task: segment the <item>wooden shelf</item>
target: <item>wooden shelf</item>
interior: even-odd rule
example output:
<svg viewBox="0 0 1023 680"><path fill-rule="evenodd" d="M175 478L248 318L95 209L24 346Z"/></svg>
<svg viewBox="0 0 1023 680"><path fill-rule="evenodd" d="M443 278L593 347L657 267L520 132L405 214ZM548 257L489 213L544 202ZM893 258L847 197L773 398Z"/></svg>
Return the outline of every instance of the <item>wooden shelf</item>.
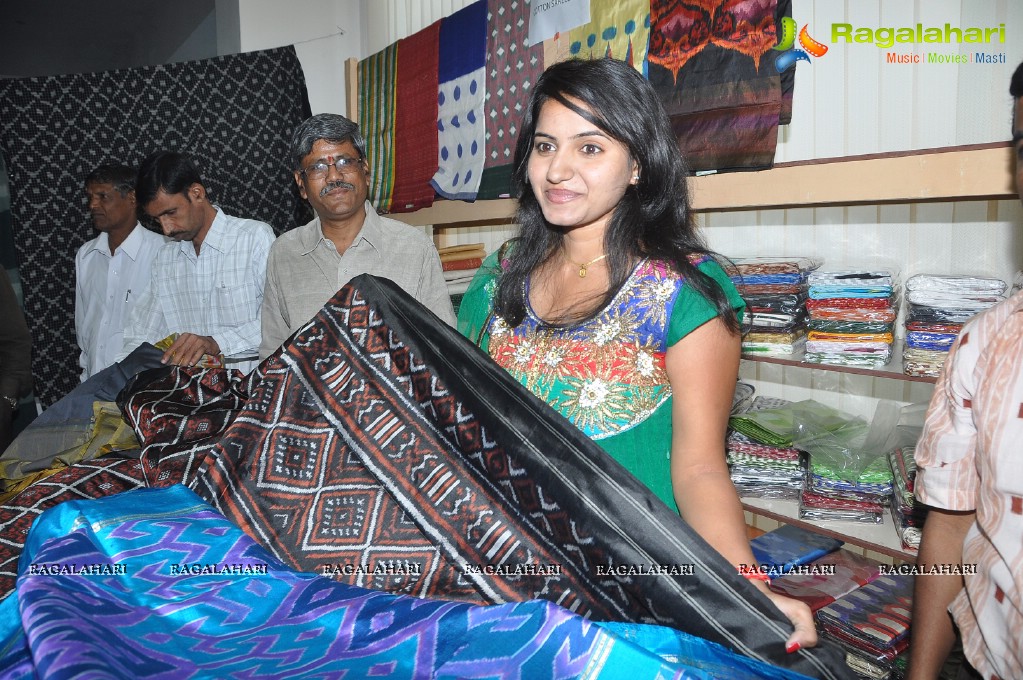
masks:
<svg viewBox="0 0 1023 680"><path fill-rule="evenodd" d="M736 172L690 178L693 211L724 211L843 205L1003 199L1015 200L1011 146L1007 142L783 163L768 170L753 172ZM433 206L410 213L396 213L388 216L414 225L455 226L512 223L517 202L511 198L472 202L438 200Z"/></svg>
<svg viewBox="0 0 1023 680"><path fill-rule="evenodd" d="M693 208L700 211L723 211L753 209L965 200L1014 199L1012 152L1007 142L977 145L783 163L767 171L702 176L691 181Z"/></svg>
<svg viewBox="0 0 1023 680"><path fill-rule="evenodd" d="M880 524L870 524L846 521L807 521L798 518L798 502L757 498L741 498L743 510L786 524L790 524L815 533L831 537L905 562L914 563L916 559L916 554L903 549L893 521L887 508L883 515L884 522Z"/></svg>
<svg viewBox="0 0 1023 680"><path fill-rule="evenodd" d="M749 353L742 353L742 359L750 361L800 367L807 369L856 374L911 382L936 383L936 377L906 375L903 371L903 363L902 359L903 341L896 341L893 348L892 359L887 365L879 368L869 368L816 363L804 361L802 351L788 356L768 356Z"/></svg>

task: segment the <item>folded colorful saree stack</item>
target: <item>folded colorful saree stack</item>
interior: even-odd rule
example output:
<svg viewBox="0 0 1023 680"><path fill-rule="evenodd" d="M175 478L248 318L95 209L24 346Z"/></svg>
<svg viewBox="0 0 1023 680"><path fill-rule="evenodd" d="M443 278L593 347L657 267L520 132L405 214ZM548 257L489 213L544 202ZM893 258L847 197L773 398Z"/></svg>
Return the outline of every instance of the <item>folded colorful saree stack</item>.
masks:
<svg viewBox="0 0 1023 680"><path fill-rule="evenodd" d="M596 624L552 602L541 600L487 606L382 593L291 569L182 485L162 489L146 489L97 500L68 502L45 513L34 526L21 561L17 594L0 604L0 665L6 678L270 677L274 678L347 677L432 678L515 676L533 678L598 677L753 678L797 680L805 676L744 658L722 647L665 627L636 624Z"/></svg>
<svg viewBox="0 0 1023 680"><path fill-rule="evenodd" d="M816 456L811 453L806 487L800 499L799 518L813 520L840 520L879 524L883 522L884 507L888 502L893 486L886 456L877 456L861 469L851 469L827 456Z"/></svg>
<svg viewBox="0 0 1023 680"><path fill-rule="evenodd" d="M805 458L801 452L791 447L768 445L751 436L734 430L729 432L726 442L726 453L731 479L740 497L768 498L797 500L803 487L805 474ZM758 411L781 407L791 403L784 400L757 396L747 410L732 413L733 417ZM742 427L753 424L751 420L740 417L734 421Z"/></svg>
<svg viewBox="0 0 1023 680"><path fill-rule="evenodd" d="M140 461L102 461L74 466L50 479L45 502L34 485L4 506L23 527L53 498L92 498L139 485L164 487L184 482L253 538L276 560L290 569L331 578L334 583L478 605L505 604L542 598L592 620L665 625L720 644L741 655L815 677L846 677L835 649L827 646L790 655L783 650L791 626L757 590L639 482L571 424L532 395L477 348L388 281L362 275L343 288L307 326L245 378L221 369L196 370L165 367L138 374L117 400L144 445ZM17 558L25 537L13 534L0 547L6 559ZM245 591L243 607L265 597L258 591ZM300 606L316 608L313 593Z"/></svg>
<svg viewBox="0 0 1023 680"><path fill-rule="evenodd" d="M847 651L847 663L864 677L885 678L890 674L894 659L908 648L914 576L886 575L838 599L832 604L818 611L816 615L824 636L837 642Z"/></svg>
<svg viewBox="0 0 1023 680"><path fill-rule="evenodd" d="M807 304L810 319L805 358L807 362L853 366L880 367L890 362L894 338L893 325L897 311L897 275L889 269L817 271L809 276L809 300Z"/></svg>
<svg viewBox="0 0 1023 680"><path fill-rule="evenodd" d="M1006 283L999 279L974 276L942 276L919 274L907 280L906 344L903 355L904 372L909 375L937 377L949 350L966 320L1005 299Z"/></svg>
<svg viewBox="0 0 1023 680"><path fill-rule="evenodd" d="M927 512L927 506L916 501L913 489L916 471L914 456L915 446L898 447L886 456L892 472L894 485L890 510L904 549L911 551L918 551L922 536L922 530Z"/></svg>
<svg viewBox="0 0 1023 680"><path fill-rule="evenodd" d="M727 272L746 302L751 324L749 332L744 335L742 346L744 352L773 356L791 354L802 349L806 339L806 320L807 278L821 263L813 258L783 258L761 257L735 260Z"/></svg>

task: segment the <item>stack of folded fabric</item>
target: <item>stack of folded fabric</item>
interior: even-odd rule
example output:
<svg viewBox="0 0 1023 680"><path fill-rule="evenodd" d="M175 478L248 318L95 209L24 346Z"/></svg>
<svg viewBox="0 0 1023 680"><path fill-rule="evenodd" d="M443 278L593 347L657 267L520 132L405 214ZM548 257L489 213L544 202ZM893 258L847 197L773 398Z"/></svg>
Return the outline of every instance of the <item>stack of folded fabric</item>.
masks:
<svg viewBox="0 0 1023 680"><path fill-rule="evenodd" d="M837 550L807 564L806 573L791 573L771 581L768 586L773 591L804 602L814 612L852 591L869 583L880 576L879 563L846 550Z"/></svg>
<svg viewBox="0 0 1023 680"><path fill-rule="evenodd" d="M892 664L889 680L902 680L907 677L908 669L909 653L906 651L897 655Z"/></svg>
<svg viewBox="0 0 1023 680"><path fill-rule="evenodd" d="M886 575L877 578L868 584L845 595L818 611L816 615L823 636L837 642L847 653L846 660L848 665L861 676L882 680L890 676L895 659L908 648L913 586L913 576Z"/></svg>
<svg viewBox="0 0 1023 680"><path fill-rule="evenodd" d="M727 271L746 303L751 326L743 339L742 348L744 352L766 355L788 355L802 349L806 336L806 320L807 276L820 265L819 261L809 258L762 258L737 259Z"/></svg>
<svg viewBox="0 0 1023 680"><path fill-rule="evenodd" d="M737 432L731 432L726 442L727 460L730 470L731 479L740 497L746 497L797 500L804 485L805 471L804 456L794 448L767 446Z"/></svg>
<svg viewBox="0 0 1023 680"><path fill-rule="evenodd" d="M486 255L484 243L458 245L440 248L439 252L445 281L456 315L462 298L470 283Z"/></svg>
<svg viewBox="0 0 1023 680"><path fill-rule="evenodd" d="M754 557L762 572L772 579L783 577L795 567L808 564L839 549L844 543L840 540L822 535L791 525L783 525L778 528L760 535L750 541L750 546Z"/></svg>
<svg viewBox="0 0 1023 680"><path fill-rule="evenodd" d="M887 269L870 270L848 270L815 272L809 275L809 299L806 304L809 316L805 362L868 367L882 367L891 360L894 337L893 327L897 312L898 287L896 273Z"/></svg>
<svg viewBox="0 0 1023 680"><path fill-rule="evenodd" d="M1003 300L1007 285L1000 279L972 276L938 276L921 274L911 277L906 283L908 309L906 317L906 343L903 356L905 374L921 376L937 376L952 345L963 325L969 318Z"/></svg>
<svg viewBox="0 0 1023 680"><path fill-rule="evenodd" d="M924 521L926 517L927 506L916 501L913 489L916 470L914 456L915 446L901 446L889 453L887 457L894 480L891 508L893 520L900 537L903 549L914 553L919 549Z"/></svg>
<svg viewBox="0 0 1023 680"><path fill-rule="evenodd" d="M782 399L757 396L747 408L741 410L733 409L734 422L748 434L736 430L730 431L726 443L727 462L729 466L731 478L740 497L746 497L797 500L803 487L805 475L805 456L799 451L789 446L775 444L780 440L773 433L759 428L745 414L784 407L792 402Z"/></svg>
<svg viewBox="0 0 1023 680"><path fill-rule="evenodd" d="M800 498L799 518L810 520L837 520L879 524L883 522L884 506L888 503L893 487L892 475L885 456L877 456L861 470L849 469L826 456L818 456L811 453L809 463L809 472L806 486Z"/></svg>
<svg viewBox="0 0 1023 680"><path fill-rule="evenodd" d="M793 403L788 400L760 395L756 397L749 408L741 413L734 413L730 416L729 423L730 428L750 441L772 447L781 448L791 447L795 416L789 411Z"/></svg>

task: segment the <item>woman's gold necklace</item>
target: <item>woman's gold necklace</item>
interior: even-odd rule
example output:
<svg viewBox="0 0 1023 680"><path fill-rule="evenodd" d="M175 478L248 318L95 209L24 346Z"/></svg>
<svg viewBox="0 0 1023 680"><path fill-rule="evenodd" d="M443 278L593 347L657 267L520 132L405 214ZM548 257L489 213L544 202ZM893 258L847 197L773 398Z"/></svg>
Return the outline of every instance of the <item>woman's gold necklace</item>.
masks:
<svg viewBox="0 0 1023 680"><path fill-rule="evenodd" d="M587 274L587 268L591 265L607 257L606 253L597 257L586 263L577 263L568 258L568 256L562 251L563 256L566 262L578 268L578 276L581 278L585 278Z"/></svg>

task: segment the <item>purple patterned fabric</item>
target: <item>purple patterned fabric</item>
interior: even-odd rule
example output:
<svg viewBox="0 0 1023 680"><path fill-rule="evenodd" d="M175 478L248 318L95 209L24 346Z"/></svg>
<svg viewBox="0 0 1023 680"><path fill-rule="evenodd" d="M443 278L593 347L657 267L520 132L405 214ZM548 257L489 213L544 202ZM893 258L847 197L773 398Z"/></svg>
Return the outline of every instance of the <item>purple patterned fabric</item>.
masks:
<svg viewBox="0 0 1023 680"><path fill-rule="evenodd" d="M375 592L289 569L182 485L164 489L138 491L96 501L67 503L46 513L33 529L21 567L17 595L0 605L0 665L8 677L89 678L193 677L352 678L502 677L555 678L633 675L674 679L724 677L795 679L805 677L739 658L719 647L661 627L633 626L615 630L672 653L674 663L551 602L535 601L484 607Z"/></svg>

